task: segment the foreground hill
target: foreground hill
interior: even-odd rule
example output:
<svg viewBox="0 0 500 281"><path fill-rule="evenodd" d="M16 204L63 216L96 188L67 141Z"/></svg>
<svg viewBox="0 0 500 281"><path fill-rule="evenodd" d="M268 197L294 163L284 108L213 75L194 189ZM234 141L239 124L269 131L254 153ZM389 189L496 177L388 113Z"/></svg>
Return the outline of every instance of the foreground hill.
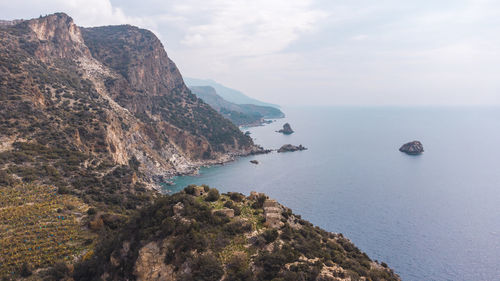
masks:
<svg viewBox="0 0 500 281"><path fill-rule="evenodd" d="M221 97L228 101L232 103L239 104L252 104L262 106L268 106L277 108L281 108L279 105L263 102L253 98L247 96L241 92L237 90L227 87L213 80L209 79L203 79L184 77L185 81L188 87L197 86L209 86L214 88Z"/></svg>
<svg viewBox="0 0 500 281"><path fill-rule="evenodd" d="M75 280L95 280L95 275L107 280L281 280L400 280L384 263L380 264L372 260L341 235L327 232L294 215L291 210L268 198L263 194L253 193L248 197L235 193L219 195L216 189L211 189L207 186L189 186L183 192L170 196L162 196L152 206L145 208L125 226L116 232L96 249L96 255L76 266L74 276Z"/></svg>
<svg viewBox="0 0 500 281"><path fill-rule="evenodd" d="M258 125L262 123L264 119L279 118L283 118L284 114L278 109L274 107L249 104L236 104L227 101L217 94L216 90L210 86L191 86L190 89L196 96L208 104L217 111L236 125Z"/></svg>

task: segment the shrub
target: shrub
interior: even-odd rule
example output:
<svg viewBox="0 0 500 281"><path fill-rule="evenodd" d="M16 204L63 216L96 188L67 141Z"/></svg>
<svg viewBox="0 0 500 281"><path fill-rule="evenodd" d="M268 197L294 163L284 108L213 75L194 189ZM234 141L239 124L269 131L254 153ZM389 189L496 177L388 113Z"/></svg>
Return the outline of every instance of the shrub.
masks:
<svg viewBox="0 0 500 281"><path fill-rule="evenodd" d="M210 254L206 254L198 257L194 259L191 269L192 269L191 274L183 277L182 280L192 280L217 281L221 279L224 273L223 267L217 258Z"/></svg>
<svg viewBox="0 0 500 281"><path fill-rule="evenodd" d="M244 281L249 280L253 280L252 276L252 272L249 267L246 254L243 252L235 252L228 262L227 267L227 280L239 280Z"/></svg>
<svg viewBox="0 0 500 281"><path fill-rule="evenodd" d="M96 209L91 207L91 208L88 209L87 212L88 215L91 216L95 214L96 214L97 210L96 212Z"/></svg>
<svg viewBox="0 0 500 281"><path fill-rule="evenodd" d="M241 215L241 208L235 205L234 204L232 208L234 211L234 215L237 216Z"/></svg>
<svg viewBox="0 0 500 281"><path fill-rule="evenodd" d="M268 229L262 233L262 235L266 242L268 244L275 241L277 239L278 235L278 231L275 229Z"/></svg>
<svg viewBox="0 0 500 281"><path fill-rule="evenodd" d="M257 209L262 208L264 203L267 198L267 196L263 194L259 194L259 196L257 198L256 203L255 201L252 205L252 208Z"/></svg>
<svg viewBox="0 0 500 281"><path fill-rule="evenodd" d="M25 261L22 265L20 272L20 275L25 278L31 276L32 274L33 266L30 264L26 262Z"/></svg>
<svg viewBox="0 0 500 281"><path fill-rule="evenodd" d="M232 201L228 201L224 203L224 207L228 208L232 208L234 205Z"/></svg>
<svg viewBox="0 0 500 281"><path fill-rule="evenodd" d="M194 195L196 185L192 184L189 185L184 188L185 193L187 194Z"/></svg>
<svg viewBox="0 0 500 281"><path fill-rule="evenodd" d="M68 277L69 277L70 271L67 265L63 262L57 262L48 272L49 277L45 280L54 280L54 281L58 280L62 280Z"/></svg>
<svg viewBox="0 0 500 281"><path fill-rule="evenodd" d="M217 201L219 199L220 195L217 189L213 188L214 189L210 189L205 200L210 202Z"/></svg>
<svg viewBox="0 0 500 281"><path fill-rule="evenodd" d="M62 186L58 188L57 192L60 194L69 194L70 192L70 190L66 187L64 186Z"/></svg>
<svg viewBox="0 0 500 281"><path fill-rule="evenodd" d="M229 195L231 199L232 200L236 202L241 202L245 196L243 194L235 192L231 192L230 194L229 192Z"/></svg>

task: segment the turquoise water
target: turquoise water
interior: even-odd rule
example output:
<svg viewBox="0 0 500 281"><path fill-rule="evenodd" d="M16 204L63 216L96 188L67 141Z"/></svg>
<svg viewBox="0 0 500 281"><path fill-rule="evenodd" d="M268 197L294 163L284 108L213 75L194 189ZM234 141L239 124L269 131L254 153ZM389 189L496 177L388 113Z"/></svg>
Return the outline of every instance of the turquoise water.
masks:
<svg viewBox="0 0 500 281"><path fill-rule="evenodd" d="M247 194L253 190L264 192L292 209L304 218L329 231L343 233L372 258L387 262L405 280L500 280L500 108L319 108L299 108L285 109L287 117L269 125L249 129L255 142L267 148L278 148L285 143L304 144L310 150L291 153L274 153L249 157L221 166L201 169L200 175L192 177L180 177L175 180L176 184L165 192L174 192L189 184L208 184L222 191L237 191ZM409 156L398 151L399 146L410 140L419 140L424 144L425 154L418 156ZM285 122L289 122L296 133L288 136L275 133ZM259 160L259 166L248 162L253 159Z"/></svg>

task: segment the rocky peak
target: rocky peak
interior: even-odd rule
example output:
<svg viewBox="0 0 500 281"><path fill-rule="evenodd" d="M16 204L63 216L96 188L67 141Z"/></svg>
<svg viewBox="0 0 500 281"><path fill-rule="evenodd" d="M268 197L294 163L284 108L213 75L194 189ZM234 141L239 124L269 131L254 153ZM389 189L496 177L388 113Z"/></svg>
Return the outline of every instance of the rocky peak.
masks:
<svg viewBox="0 0 500 281"><path fill-rule="evenodd" d="M22 22L21 24L26 24L28 28L32 31L34 36L37 40L36 45L35 55L43 61L47 61L56 58L63 59L68 58L73 59L85 55L89 56L90 52L84 43L80 28L74 23L72 18L63 13L58 13Z"/></svg>
<svg viewBox="0 0 500 281"><path fill-rule="evenodd" d="M94 57L109 67L115 70L124 76L133 87L133 90L141 92L153 96L169 94L175 89L179 92L188 92L187 88L184 84L182 77L174 62L168 56L161 41L150 31L132 26L128 25L121 25L119 26L109 26L89 28L83 29L83 35L86 43Z"/></svg>

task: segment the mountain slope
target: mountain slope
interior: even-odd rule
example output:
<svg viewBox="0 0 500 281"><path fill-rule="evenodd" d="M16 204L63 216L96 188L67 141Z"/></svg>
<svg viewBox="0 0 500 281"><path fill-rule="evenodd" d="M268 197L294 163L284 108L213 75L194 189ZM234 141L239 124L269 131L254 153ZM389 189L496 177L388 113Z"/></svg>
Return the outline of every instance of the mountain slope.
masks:
<svg viewBox="0 0 500 281"><path fill-rule="evenodd" d="M185 77L184 79L186 84L190 87L193 86L209 86L213 87L220 96L226 100L233 103L238 104L253 104L263 106L269 106L277 108L281 107L278 105L263 102L247 96L241 92L237 90L229 88L215 81L208 79L202 79Z"/></svg>
<svg viewBox="0 0 500 281"><path fill-rule="evenodd" d="M118 26L79 29L67 15L60 13L40 18L0 27L0 138L2 142L0 153L0 169L6 181L36 181L68 187L97 200L102 200L121 191L128 193L134 190L128 183L152 185L153 180L180 173L189 173L201 165L228 161L235 155L247 154L257 149L250 138L242 134L238 128L189 91L175 65L168 57L161 43L151 32L130 26ZM123 182L111 190L96 187L109 184L107 177ZM39 167L54 168L58 176L49 174ZM123 196L126 201L134 196Z"/></svg>
<svg viewBox="0 0 500 281"><path fill-rule="evenodd" d="M209 86L193 86L189 88L196 96L204 101L221 114L237 125L257 125L262 123L263 118L283 118L284 114L279 109L268 106L262 106L250 104L237 104L229 102L219 96L213 87Z"/></svg>

